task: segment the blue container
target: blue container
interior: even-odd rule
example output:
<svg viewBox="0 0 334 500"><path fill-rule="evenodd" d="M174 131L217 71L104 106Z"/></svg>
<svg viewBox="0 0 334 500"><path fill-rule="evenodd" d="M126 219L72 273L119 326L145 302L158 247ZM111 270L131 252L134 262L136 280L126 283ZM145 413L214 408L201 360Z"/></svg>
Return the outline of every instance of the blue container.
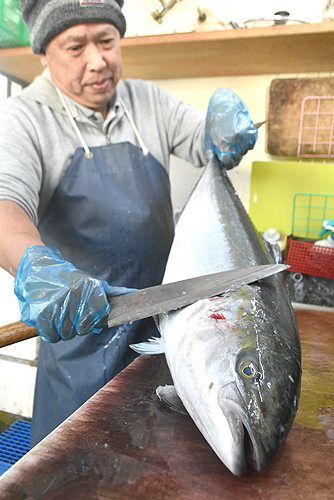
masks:
<svg viewBox="0 0 334 500"><path fill-rule="evenodd" d="M6 430L0 434L0 475L4 473L7 470L30 450L31 422L19 420L15 422Z"/></svg>

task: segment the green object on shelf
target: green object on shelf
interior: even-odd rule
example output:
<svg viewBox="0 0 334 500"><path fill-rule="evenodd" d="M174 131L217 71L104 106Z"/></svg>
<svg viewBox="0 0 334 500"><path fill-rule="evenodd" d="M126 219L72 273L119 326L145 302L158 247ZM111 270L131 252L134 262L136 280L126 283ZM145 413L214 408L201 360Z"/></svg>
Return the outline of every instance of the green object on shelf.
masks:
<svg viewBox="0 0 334 500"><path fill-rule="evenodd" d="M0 48L10 47L25 46L30 45L30 41L28 28L22 19L21 12L21 8L18 0L0 0Z"/></svg>
<svg viewBox="0 0 334 500"><path fill-rule="evenodd" d="M300 237L310 239L319 239L319 233L321 232L323 221L327 219L334 219L334 194L307 193L295 193L293 201L292 225L291 234L296 237Z"/></svg>

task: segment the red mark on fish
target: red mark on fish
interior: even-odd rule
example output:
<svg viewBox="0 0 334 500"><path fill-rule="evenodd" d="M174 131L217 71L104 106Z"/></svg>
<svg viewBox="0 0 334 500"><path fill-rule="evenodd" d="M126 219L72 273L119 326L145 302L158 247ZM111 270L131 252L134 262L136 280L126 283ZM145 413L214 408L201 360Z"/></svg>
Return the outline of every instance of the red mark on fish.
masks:
<svg viewBox="0 0 334 500"><path fill-rule="evenodd" d="M224 315L222 314L224 313L218 312L214 312L209 315L208 314L208 318L212 318L218 320L222 320L226 319Z"/></svg>

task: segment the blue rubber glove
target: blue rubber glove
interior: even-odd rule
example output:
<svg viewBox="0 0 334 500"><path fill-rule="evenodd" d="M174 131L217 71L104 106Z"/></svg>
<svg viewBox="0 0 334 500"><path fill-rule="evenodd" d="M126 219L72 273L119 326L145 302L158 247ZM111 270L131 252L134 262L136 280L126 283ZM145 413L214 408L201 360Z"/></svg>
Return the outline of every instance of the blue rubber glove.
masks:
<svg viewBox="0 0 334 500"><path fill-rule="evenodd" d="M208 161L216 154L216 155L225 168L229 170L239 164L243 156L249 149L253 149L258 136L258 131L251 119L249 113L240 97L232 89L219 88L214 93L210 100L207 113L205 129L204 142L205 151Z"/></svg>
<svg viewBox="0 0 334 500"><path fill-rule="evenodd" d="M110 308L106 295L116 295L129 292L134 290L120 287L110 287L106 281L94 278L88 274L79 270L72 264L64 260L59 252L55 247L45 246L29 246L20 262L15 278L14 291L19 301L22 322L34 327L43 340L54 343L60 340L69 340L77 335L84 335L91 332L100 333L107 325L107 319Z"/></svg>

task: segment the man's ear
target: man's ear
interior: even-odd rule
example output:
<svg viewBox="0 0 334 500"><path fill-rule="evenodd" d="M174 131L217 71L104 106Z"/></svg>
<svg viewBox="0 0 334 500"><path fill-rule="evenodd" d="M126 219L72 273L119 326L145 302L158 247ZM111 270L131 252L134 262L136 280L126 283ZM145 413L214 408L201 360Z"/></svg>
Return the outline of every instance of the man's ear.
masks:
<svg viewBox="0 0 334 500"><path fill-rule="evenodd" d="M45 53L41 53L40 55L39 53L40 60L43 67L46 68L48 66L47 62L47 58Z"/></svg>

